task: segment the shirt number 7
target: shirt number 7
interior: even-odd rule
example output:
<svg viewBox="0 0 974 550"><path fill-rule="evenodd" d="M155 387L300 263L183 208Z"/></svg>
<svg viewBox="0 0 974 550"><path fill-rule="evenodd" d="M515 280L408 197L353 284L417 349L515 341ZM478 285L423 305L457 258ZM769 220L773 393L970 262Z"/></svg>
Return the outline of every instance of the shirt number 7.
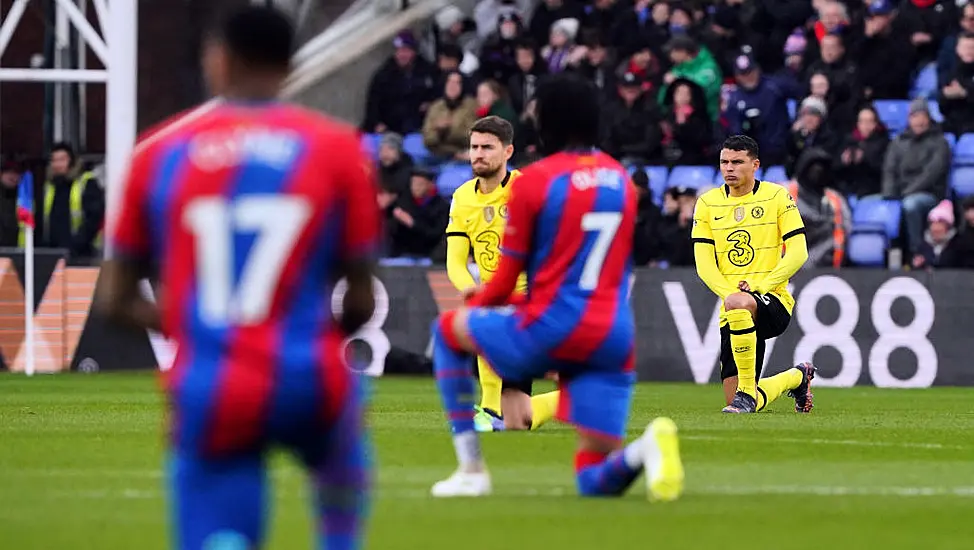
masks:
<svg viewBox="0 0 974 550"><path fill-rule="evenodd" d="M581 290L593 290L597 287L602 268L610 246L614 239L622 219L622 212L590 212L583 215L581 219L581 227L586 233L595 232L596 236L595 242L584 262L578 285Z"/></svg>

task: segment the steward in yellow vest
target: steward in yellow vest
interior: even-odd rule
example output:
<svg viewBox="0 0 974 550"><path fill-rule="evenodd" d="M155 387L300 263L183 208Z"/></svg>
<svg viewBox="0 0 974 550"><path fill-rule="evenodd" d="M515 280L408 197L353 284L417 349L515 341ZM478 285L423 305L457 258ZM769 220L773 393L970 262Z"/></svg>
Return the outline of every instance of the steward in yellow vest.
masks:
<svg viewBox="0 0 974 550"><path fill-rule="evenodd" d="M53 146L47 180L44 184L39 223L42 246L68 249L73 257L96 257L100 246L105 210L105 200L104 191L92 172L79 170L73 150L66 143Z"/></svg>

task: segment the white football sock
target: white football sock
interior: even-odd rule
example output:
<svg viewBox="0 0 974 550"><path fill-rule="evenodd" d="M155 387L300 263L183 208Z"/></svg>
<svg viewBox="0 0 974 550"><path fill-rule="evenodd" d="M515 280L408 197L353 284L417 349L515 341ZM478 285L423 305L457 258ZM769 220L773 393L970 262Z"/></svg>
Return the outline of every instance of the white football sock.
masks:
<svg viewBox="0 0 974 550"><path fill-rule="evenodd" d="M457 434L453 436L453 441L457 459L461 470L471 472L483 471L483 459L478 434L474 431L468 431Z"/></svg>
<svg viewBox="0 0 974 550"><path fill-rule="evenodd" d="M639 469L644 465L642 437L629 443L623 450L623 459L627 467L633 470Z"/></svg>

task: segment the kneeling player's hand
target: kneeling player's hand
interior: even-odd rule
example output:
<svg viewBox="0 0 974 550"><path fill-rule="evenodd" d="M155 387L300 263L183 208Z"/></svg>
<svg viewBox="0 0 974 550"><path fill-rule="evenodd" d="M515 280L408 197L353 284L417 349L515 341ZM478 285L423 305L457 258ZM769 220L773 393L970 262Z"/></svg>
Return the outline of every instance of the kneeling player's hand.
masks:
<svg viewBox="0 0 974 550"><path fill-rule="evenodd" d="M740 281L738 285L738 289L743 292L751 292L751 289L749 285L746 281L742 280L743 281Z"/></svg>

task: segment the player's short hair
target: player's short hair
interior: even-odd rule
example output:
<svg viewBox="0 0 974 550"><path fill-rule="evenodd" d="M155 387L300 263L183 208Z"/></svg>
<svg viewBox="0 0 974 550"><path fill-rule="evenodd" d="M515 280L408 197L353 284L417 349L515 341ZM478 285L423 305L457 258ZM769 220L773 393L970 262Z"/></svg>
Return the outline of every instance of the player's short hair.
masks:
<svg viewBox="0 0 974 550"><path fill-rule="evenodd" d="M598 142L600 126L600 109L598 91L593 83L572 73L560 73L543 77L539 83L536 92L536 123L541 144L544 154L549 154L572 147L595 147Z"/></svg>
<svg viewBox="0 0 974 550"><path fill-rule="evenodd" d="M751 159L759 159L759 147L755 140L746 135L735 135L727 138L723 143L721 149L724 149L734 151L745 151Z"/></svg>
<svg viewBox="0 0 974 550"><path fill-rule="evenodd" d="M224 17L212 31L212 36L224 44L231 54L247 65L254 68L288 71L294 46L294 28L289 18L281 11L272 7L262 6L249 6L234 10Z"/></svg>
<svg viewBox="0 0 974 550"><path fill-rule="evenodd" d="M476 133L480 133L492 135L498 138L505 147L513 143L514 135L514 129L510 122L497 116L487 116L476 121L470 130L470 134Z"/></svg>

